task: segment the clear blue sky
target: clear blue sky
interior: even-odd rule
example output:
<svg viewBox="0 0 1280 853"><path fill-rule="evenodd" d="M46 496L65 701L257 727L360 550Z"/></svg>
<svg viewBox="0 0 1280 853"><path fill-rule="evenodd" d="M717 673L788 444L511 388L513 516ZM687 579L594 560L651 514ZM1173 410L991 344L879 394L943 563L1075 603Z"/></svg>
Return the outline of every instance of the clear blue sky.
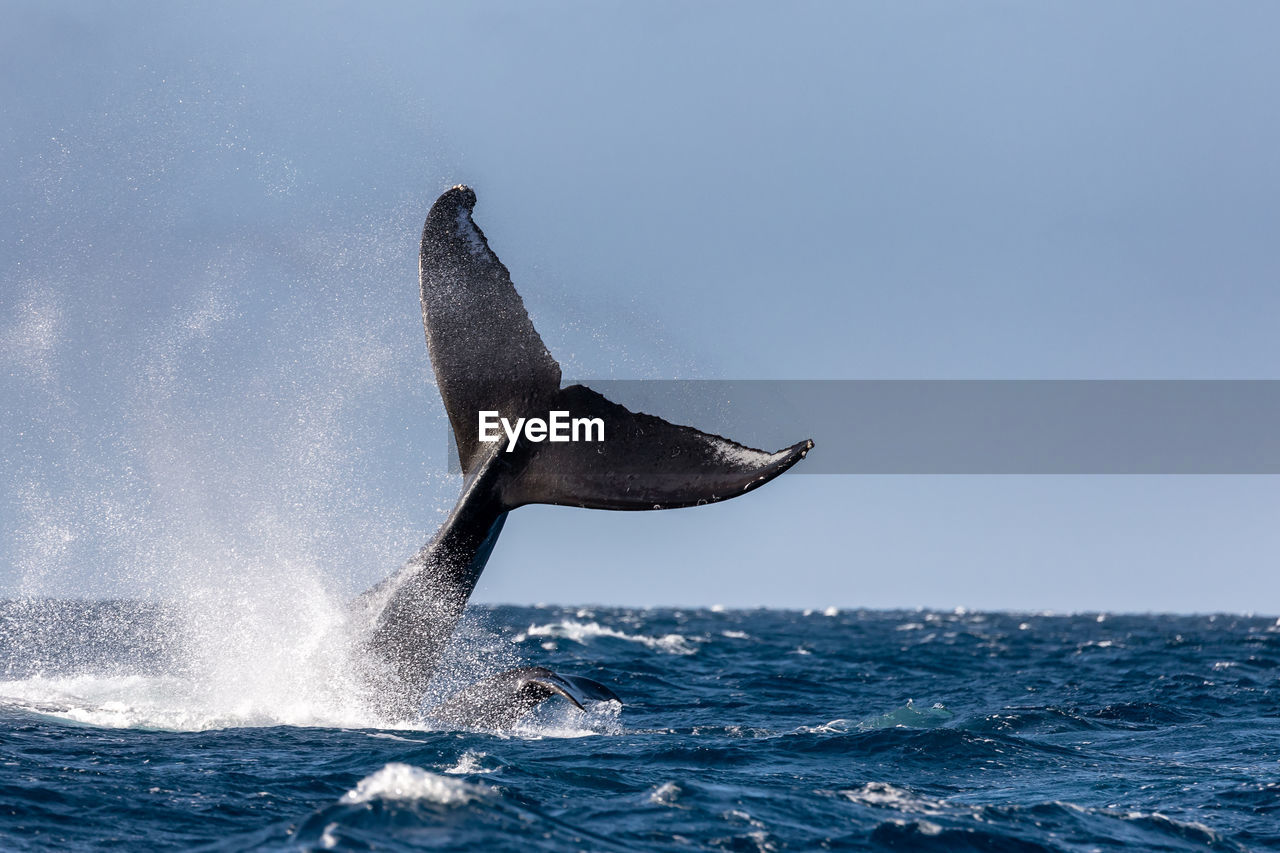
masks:
<svg viewBox="0 0 1280 853"><path fill-rule="evenodd" d="M254 572L283 585L298 571L355 591L388 572L433 531L457 493L445 469L445 416L431 384L415 293L417 234L431 199L457 181L477 188L476 218L511 271L547 344L574 378L1280 378L1280 8L1271 3L878 3L250 4L39 3L9 3L0 43L0 187L0 593L160 594L174 573ZM1280 480L1266 477L788 477L739 501L675 513L618 514L534 507L514 513L477 594L480 601L1280 612Z"/></svg>

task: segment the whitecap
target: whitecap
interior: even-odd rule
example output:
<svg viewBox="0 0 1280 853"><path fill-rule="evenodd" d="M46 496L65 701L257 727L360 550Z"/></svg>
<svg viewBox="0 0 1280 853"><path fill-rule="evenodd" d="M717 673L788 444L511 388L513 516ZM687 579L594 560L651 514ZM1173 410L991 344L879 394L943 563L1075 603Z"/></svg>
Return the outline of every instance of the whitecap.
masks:
<svg viewBox="0 0 1280 853"><path fill-rule="evenodd" d="M905 812L930 815L941 815L947 806L943 801L916 795L909 791L885 782L872 781L851 789L839 790L839 794L854 803L877 807L886 807Z"/></svg>
<svg viewBox="0 0 1280 853"><path fill-rule="evenodd" d="M653 803L666 806L675 806L678 799L682 791L680 787L673 782L668 781L658 786L651 791L648 800Z"/></svg>
<svg viewBox="0 0 1280 853"><path fill-rule="evenodd" d="M358 782L355 788L345 793L339 802L346 804L358 804L377 800L400 801L426 801L446 805L462 805L479 799L490 793L488 788L436 774L411 765L393 762Z"/></svg>
<svg viewBox="0 0 1280 853"><path fill-rule="evenodd" d="M696 653L697 649L695 643L700 641L696 639L692 640L680 634L672 633L657 637L640 634L629 634L607 626L603 626L596 622L583 622L571 619L567 619L557 622L540 625L532 625L524 632L513 638L513 642L522 642L529 637L542 637L566 639L585 645L590 640L601 637L613 638L642 644L650 648L672 654L687 655Z"/></svg>
<svg viewBox="0 0 1280 853"><path fill-rule="evenodd" d="M462 754L454 765L441 771L444 773L454 775L464 775L496 772L499 768L488 768L483 766L483 760L489 756L485 752L468 749Z"/></svg>

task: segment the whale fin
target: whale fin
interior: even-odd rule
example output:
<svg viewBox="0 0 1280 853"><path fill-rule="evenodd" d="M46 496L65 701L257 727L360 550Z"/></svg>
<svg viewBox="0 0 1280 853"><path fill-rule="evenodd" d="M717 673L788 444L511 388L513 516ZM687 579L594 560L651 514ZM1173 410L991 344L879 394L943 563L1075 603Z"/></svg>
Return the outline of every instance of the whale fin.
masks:
<svg viewBox="0 0 1280 853"><path fill-rule="evenodd" d="M600 418L606 426L605 440L595 443L562 442L537 444L523 470L503 489L504 504L511 507L535 503L615 510L643 510L681 508L725 500L755 489L787 470L806 455L814 443L809 439L773 453L747 447L726 438L671 423L656 416L632 412L583 385L565 387L554 400L555 408L571 412L574 417Z"/></svg>
<svg viewBox="0 0 1280 853"><path fill-rule="evenodd" d="M522 717L544 701L554 696L561 696L582 711L587 703L622 701L604 685L584 677L561 675L543 667L526 667L503 672L463 689L429 712L429 718L439 724L463 729L497 731L509 729Z"/></svg>
<svg viewBox="0 0 1280 853"><path fill-rule="evenodd" d="M471 216L477 197L469 187L455 186L439 197L430 210L422 235L419 266L423 320L431 362L454 434L463 474L469 473L484 452L478 440L477 412L494 409L504 413L542 410L560 388L561 370L535 329L507 269L490 248L486 238Z"/></svg>
<svg viewBox="0 0 1280 853"><path fill-rule="evenodd" d="M469 187L455 185L434 203L424 225L420 257L421 302L426 336L437 383L450 420L463 473L468 474L493 450L479 441L478 412L489 409L510 417L567 409L574 417L600 417L606 425L606 440L597 444L551 443L540 445L502 488L502 500L507 508L536 503L620 510L666 509L710 503L740 495L763 484L798 462L813 445L808 440L772 454L646 414L634 413L580 384L560 390L561 368L538 335L507 270L471 217L477 198Z"/></svg>

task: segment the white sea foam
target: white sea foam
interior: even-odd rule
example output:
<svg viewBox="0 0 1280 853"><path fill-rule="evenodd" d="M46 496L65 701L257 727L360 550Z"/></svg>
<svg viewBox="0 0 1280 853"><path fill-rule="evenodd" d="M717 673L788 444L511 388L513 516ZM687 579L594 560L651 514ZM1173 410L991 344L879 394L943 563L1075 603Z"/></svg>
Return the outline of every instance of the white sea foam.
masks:
<svg viewBox="0 0 1280 853"><path fill-rule="evenodd" d="M373 739L379 739L392 740L407 743L428 743L429 741L416 738L405 737L388 732L372 732L367 735Z"/></svg>
<svg viewBox="0 0 1280 853"><path fill-rule="evenodd" d="M220 586L193 566L189 592L158 625L158 634L150 639L165 670L140 670L128 660L68 674L34 673L24 678L0 683L0 699L63 719L100 726L189 731L274 725L377 728L391 727L373 711L360 673L344 606L310 570L296 568L292 589L277 588L265 570L255 573L255 564L229 561L221 569L228 582ZM111 641L98 635L83 638L85 644ZM35 616L34 630L52 630ZM138 614L137 619L152 620L154 613ZM73 621L58 630L75 630ZM114 618L135 618L123 612Z"/></svg>
<svg viewBox="0 0 1280 853"><path fill-rule="evenodd" d="M842 790L838 794L855 803L878 807L886 807L905 812L930 815L940 815L946 810L947 804L942 801L913 794L909 791L884 782L869 782L855 788Z"/></svg>
<svg viewBox="0 0 1280 853"><path fill-rule="evenodd" d="M640 634L629 634L595 622L582 622L570 619L543 625L532 625L524 632L515 636L513 642L522 642L529 637L546 637L569 640L585 645L591 640L601 637L613 638L642 644L650 648L672 654L689 655L697 652L697 639L692 640L680 634L672 633L657 637Z"/></svg>
<svg viewBox="0 0 1280 853"><path fill-rule="evenodd" d="M315 575L300 566L293 573L299 582L286 594L274 586L275 579L243 573L227 591L199 587L189 594L185 609L183 646L185 658L197 687L193 688L198 704L245 723L379 727L382 722L370 710L360 678L359 661L352 658L353 641L346 608Z"/></svg>
<svg viewBox="0 0 1280 853"><path fill-rule="evenodd" d="M777 849L777 845L773 839L765 823L741 809L732 809L722 813L721 817L732 822L743 822L752 830L745 834L760 853L770 853Z"/></svg>
<svg viewBox="0 0 1280 853"><path fill-rule="evenodd" d="M681 788L673 782L668 781L650 791L649 801L655 804L667 806L676 806L677 801L682 792Z"/></svg>
<svg viewBox="0 0 1280 853"><path fill-rule="evenodd" d="M1192 821L1177 820L1159 812L1146 812L1131 810L1122 812L1109 809L1101 812L1124 820L1149 823L1162 829L1169 828L1176 830L1179 835L1188 836L1200 836L1199 840L1211 845L1217 845L1223 839L1218 833L1203 823Z"/></svg>
<svg viewBox="0 0 1280 853"><path fill-rule="evenodd" d="M21 680L0 681L0 701L32 712L104 728L135 728L175 731L201 731L225 728L287 725L294 726L365 727L384 725L350 697L316 695L272 696L248 693L238 696L224 691L224 685L211 685L183 677L131 675L119 676L83 675L64 678L38 676Z"/></svg>
<svg viewBox="0 0 1280 853"><path fill-rule="evenodd" d="M455 764L443 770L443 773L454 775L462 775L497 772L498 767L488 768L484 766L487 756L485 752L468 749L460 756Z"/></svg>
<svg viewBox="0 0 1280 853"><path fill-rule="evenodd" d="M1090 640L1077 645L1076 650L1076 654L1080 654L1086 650L1091 649L1125 648L1124 644L1111 640L1106 640L1094 641Z"/></svg>
<svg viewBox="0 0 1280 853"><path fill-rule="evenodd" d="M338 822L331 822L325 826L320 838L321 846L325 849L333 849L338 845L339 839L334 833L339 827Z"/></svg>
<svg viewBox="0 0 1280 853"><path fill-rule="evenodd" d="M475 801L489 794L489 788L435 774L417 767L401 763L389 763L381 769L357 783L356 787L344 794L340 801L345 804L365 803L375 800L402 801L425 801L445 805L460 805Z"/></svg>
<svg viewBox="0 0 1280 853"><path fill-rule="evenodd" d="M603 735L622 734L621 715L622 706L616 702L600 702L581 710L565 702L549 702L539 706L519 721L511 732L511 736L526 739L561 738L576 738Z"/></svg>

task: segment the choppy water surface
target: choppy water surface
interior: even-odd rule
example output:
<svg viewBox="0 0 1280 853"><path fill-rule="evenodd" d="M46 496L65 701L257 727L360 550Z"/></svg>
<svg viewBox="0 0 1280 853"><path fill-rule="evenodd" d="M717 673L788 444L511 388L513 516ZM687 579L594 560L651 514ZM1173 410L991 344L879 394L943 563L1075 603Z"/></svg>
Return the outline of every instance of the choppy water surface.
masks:
<svg viewBox="0 0 1280 853"><path fill-rule="evenodd" d="M299 657L277 672L270 651L227 637L221 661L208 643L192 655L191 626L154 605L26 602L0 608L0 847L281 849L652 850L910 849L951 850L1280 849L1280 624L1273 618L896 612L653 610L506 607L474 610L453 658L453 675L527 662L599 679L627 700L624 710L600 707L587 714L550 702L517 731L494 735L383 727L362 711L321 639L297 653L299 632L281 631Z"/></svg>

